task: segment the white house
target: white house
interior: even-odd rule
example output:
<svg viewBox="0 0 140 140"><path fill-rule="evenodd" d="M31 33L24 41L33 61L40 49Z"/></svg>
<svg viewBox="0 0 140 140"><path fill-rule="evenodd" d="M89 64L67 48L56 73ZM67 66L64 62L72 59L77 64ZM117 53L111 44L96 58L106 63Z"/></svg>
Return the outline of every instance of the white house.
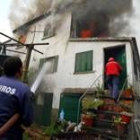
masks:
<svg viewBox="0 0 140 140"><path fill-rule="evenodd" d="M121 76L121 85L122 87L126 78L128 80L128 84L133 85L137 85L133 82L140 77L139 73L140 69L140 60L139 56L136 42L135 38L131 37L111 37L112 33L110 28L110 24L114 17L107 17L102 13L98 12L97 16L102 18L101 22L99 18L95 23L96 19L95 17L90 27L88 22L92 20L84 20L81 25L81 19L74 19L72 14L70 12L66 12L61 15L59 13L55 15L50 12L45 14L38 17L19 27L13 31L16 37L24 38L25 44L34 43L49 43L49 45L35 45L34 49L38 50L44 54L41 54L36 51L32 51L31 56L29 67L30 72L35 72L42 66L44 62L48 63L47 73L43 77L43 81L41 84L41 89L42 93L53 93L53 101L52 105L53 109L59 109L60 97L61 93L68 91L78 92L78 90L83 92L86 89L96 87L98 83L105 88L106 88L105 82L104 69L106 63L109 57L112 56L116 58L120 62L123 67L123 72ZM42 105L44 104L44 100L46 100L44 94L38 94L37 104ZM17 49L21 51L25 51L27 49L24 47L20 48L18 47L14 49ZM27 55L19 54L24 61L26 56ZM99 26L96 25L102 22L105 23ZM130 7L130 0L126 7ZM91 31L93 32L89 32L89 26ZM122 13L126 10L122 10L121 13ZM94 84L92 83L97 80ZM98 29L102 29L101 31Z"/></svg>

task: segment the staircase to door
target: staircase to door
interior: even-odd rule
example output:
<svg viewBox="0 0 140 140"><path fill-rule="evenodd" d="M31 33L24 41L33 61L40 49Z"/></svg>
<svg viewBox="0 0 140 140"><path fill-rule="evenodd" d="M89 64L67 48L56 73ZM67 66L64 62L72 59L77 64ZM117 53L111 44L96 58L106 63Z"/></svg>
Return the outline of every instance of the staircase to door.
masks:
<svg viewBox="0 0 140 140"><path fill-rule="evenodd" d="M119 102L117 103L114 102L108 91L105 91L104 94L98 93L98 91L94 91L96 92L92 94L88 94L88 93L83 97L81 101L82 109L82 114L86 114L86 113L90 114L94 114L92 122L87 124L84 124L83 130L95 136L95 139L102 140L128 140L128 134L130 130L129 127L131 120L132 116L130 117L130 113L131 111L131 116L132 114L134 100L133 91L132 89L123 89L119 98ZM103 104L101 106L95 107L94 106L92 102L92 105L90 107L85 109L83 104L89 100L99 100L103 101ZM129 118L124 118L127 117L122 115L127 115L123 113L125 112L126 113L127 111Z"/></svg>
<svg viewBox="0 0 140 140"><path fill-rule="evenodd" d="M98 81L102 76L103 75L101 75L96 78L82 96L80 96L78 104L77 119L77 124L81 123L82 122L83 123L81 131L74 133L76 132L68 132L60 133L60 135L53 136L52 139L56 140L109 140L132 140L134 139L129 139L129 135L131 131L131 123L133 119L131 115L132 115L133 111L133 106L135 99L134 93L132 88L126 89L126 88L125 84L128 82L125 82L121 91L118 99L118 103L115 103L111 96L110 95L109 91L104 90L99 88L100 87L96 88L95 89L91 94L91 89L96 85ZM124 113L124 112L128 114L124 114Z"/></svg>

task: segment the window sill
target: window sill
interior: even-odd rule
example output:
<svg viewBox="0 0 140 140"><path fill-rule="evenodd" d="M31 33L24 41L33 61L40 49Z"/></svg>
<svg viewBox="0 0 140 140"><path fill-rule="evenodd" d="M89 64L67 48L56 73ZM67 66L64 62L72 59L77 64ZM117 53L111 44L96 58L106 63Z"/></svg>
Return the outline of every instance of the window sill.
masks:
<svg viewBox="0 0 140 140"><path fill-rule="evenodd" d="M130 41L130 38L128 37L115 37L117 38L113 37L102 37L98 38L100 37L85 38L77 38L79 37L75 38L70 37L69 40L71 42L88 42L101 41L113 41L111 42L118 41Z"/></svg>
<svg viewBox="0 0 140 140"><path fill-rule="evenodd" d="M89 74L97 72L95 71L87 71L83 72L76 72L72 73L75 75L82 74Z"/></svg>

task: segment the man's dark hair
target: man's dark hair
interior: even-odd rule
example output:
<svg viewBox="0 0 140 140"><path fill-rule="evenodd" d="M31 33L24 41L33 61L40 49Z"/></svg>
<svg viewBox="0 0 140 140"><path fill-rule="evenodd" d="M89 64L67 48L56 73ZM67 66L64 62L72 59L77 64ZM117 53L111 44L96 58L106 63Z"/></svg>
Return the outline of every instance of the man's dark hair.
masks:
<svg viewBox="0 0 140 140"><path fill-rule="evenodd" d="M18 57L13 56L8 58L7 58L4 63L3 67L5 75L8 76L15 76L16 73L19 72L22 67L22 62L20 58Z"/></svg>

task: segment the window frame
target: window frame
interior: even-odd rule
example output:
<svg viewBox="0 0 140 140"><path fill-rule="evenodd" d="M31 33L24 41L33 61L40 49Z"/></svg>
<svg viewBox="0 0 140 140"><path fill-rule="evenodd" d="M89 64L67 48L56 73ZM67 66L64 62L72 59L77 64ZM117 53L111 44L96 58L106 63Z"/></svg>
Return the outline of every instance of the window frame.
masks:
<svg viewBox="0 0 140 140"><path fill-rule="evenodd" d="M40 59L39 67L40 69L43 65L45 63L50 60L52 60L56 62L53 62L53 67L52 71L47 74L51 74L57 72L58 65L58 61L59 57L58 55L56 56L55 56L43 58ZM53 59L54 59L55 60L53 60Z"/></svg>
<svg viewBox="0 0 140 140"><path fill-rule="evenodd" d="M80 73L89 73L93 72L93 50L88 50L90 51L86 51L78 53L75 54L75 65L74 72L75 74ZM88 59L90 59L90 63L89 61L90 64L87 66L86 66L86 69L82 70L81 66L83 65L85 68L85 65L87 65ZM81 58L82 60L85 56L86 58L86 59L84 63L85 63L85 64L81 64L84 62L81 62ZM91 54L90 58L88 55L89 55L89 53L91 53L90 56ZM79 68L77 68L78 66L79 64ZM89 67L91 68L88 68Z"/></svg>
<svg viewBox="0 0 140 140"><path fill-rule="evenodd" d="M53 37L54 35L55 37L54 29L52 25L50 24L48 24L44 26L43 36L42 40ZM47 29L47 26L51 26L49 27ZM46 36L45 33L45 32L47 32ZM49 32L50 32L50 33L49 34Z"/></svg>

